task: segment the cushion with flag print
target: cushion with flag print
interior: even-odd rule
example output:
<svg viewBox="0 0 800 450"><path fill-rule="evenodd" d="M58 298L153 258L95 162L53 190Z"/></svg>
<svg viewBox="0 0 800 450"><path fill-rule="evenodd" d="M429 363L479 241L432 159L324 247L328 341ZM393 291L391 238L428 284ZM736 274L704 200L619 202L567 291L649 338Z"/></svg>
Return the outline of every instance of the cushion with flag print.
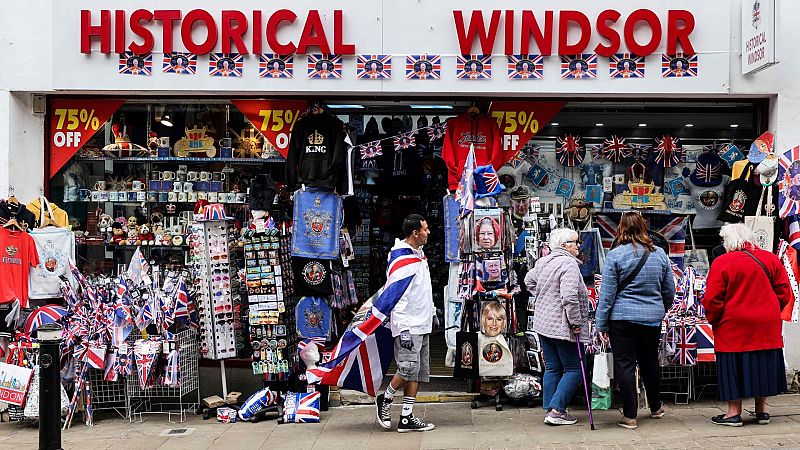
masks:
<svg viewBox="0 0 800 450"><path fill-rule="evenodd" d="M320 420L320 392L304 393L298 393L288 392L284 403L283 420L287 423L318 423Z"/></svg>

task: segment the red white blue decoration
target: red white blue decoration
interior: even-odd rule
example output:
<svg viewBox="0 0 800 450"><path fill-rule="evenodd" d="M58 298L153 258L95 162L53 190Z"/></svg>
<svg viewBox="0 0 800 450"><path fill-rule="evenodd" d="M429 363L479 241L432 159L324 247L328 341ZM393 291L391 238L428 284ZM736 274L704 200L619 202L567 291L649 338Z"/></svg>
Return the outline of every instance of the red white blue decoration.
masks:
<svg viewBox="0 0 800 450"><path fill-rule="evenodd" d="M649 160L649 156L652 149L652 145L648 144L630 144L631 152L631 156L635 162L639 163L643 163Z"/></svg>
<svg viewBox="0 0 800 450"><path fill-rule="evenodd" d="M525 155L521 152L523 151L519 150L515 154L508 162L507 164L511 167L515 169L517 169L522 166L522 165L526 160Z"/></svg>
<svg viewBox="0 0 800 450"><path fill-rule="evenodd" d="M399 151L407 149L410 147L415 146L415 141L416 139L412 131L405 133L401 133L393 138L393 142L396 151Z"/></svg>
<svg viewBox="0 0 800 450"><path fill-rule="evenodd" d="M263 53L259 55L259 76L262 78L292 78L293 76L294 55L290 54L286 55L281 55L273 53Z"/></svg>
<svg viewBox="0 0 800 450"><path fill-rule="evenodd" d="M675 346L675 353L671 361L672 364L686 366L695 365L697 361L697 343L695 339L695 327L691 325L682 325L672 328L667 332L672 334L671 338Z"/></svg>
<svg viewBox="0 0 800 450"><path fill-rule="evenodd" d="M778 186L779 191L778 198L779 217L783 219L787 217L800 214L800 146L796 146L780 155L779 159L778 176L779 181Z"/></svg>
<svg viewBox="0 0 800 450"><path fill-rule="evenodd" d="M656 138L655 155L655 163L656 163L665 168L670 168L675 166L684 161L685 157L683 153L683 150L679 142L679 138L668 135L665 135L660 138Z"/></svg>
<svg viewBox="0 0 800 450"><path fill-rule="evenodd" d="M435 123L427 128L427 133L430 140L431 141L443 139L446 133L447 123L445 122L441 122L439 123Z"/></svg>
<svg viewBox="0 0 800 450"><path fill-rule="evenodd" d="M244 55L239 53L231 53L227 54L221 53L209 53L209 73L211 76L226 77L243 77L243 67Z"/></svg>
<svg viewBox="0 0 800 450"><path fill-rule="evenodd" d="M317 79L338 79L342 77L342 55L326 54L308 54L308 78Z"/></svg>
<svg viewBox="0 0 800 450"><path fill-rule="evenodd" d="M533 140L529 140L522 148L522 153L528 158L535 161L539 159L541 153L541 149L539 145L533 143Z"/></svg>
<svg viewBox="0 0 800 450"><path fill-rule="evenodd" d="M316 423L320 422L320 392L298 393L288 392L284 403L283 418L285 423Z"/></svg>
<svg viewBox="0 0 800 450"><path fill-rule="evenodd" d="M612 54L609 59L610 63L610 78L644 78L645 74L645 59L646 58L629 53Z"/></svg>
<svg viewBox="0 0 800 450"><path fill-rule="evenodd" d="M392 56L390 55L357 55L357 78L362 79L391 79Z"/></svg>
<svg viewBox="0 0 800 450"><path fill-rule="evenodd" d="M669 258L677 267L683 270L684 266L686 230L687 219L685 216L681 217L673 217L669 216L659 217L654 216L649 218L650 228L656 231L666 239L669 245ZM593 216L600 233L604 250L610 250L617 235L618 225L618 220L607 215L600 214Z"/></svg>
<svg viewBox="0 0 800 450"><path fill-rule="evenodd" d="M583 53L585 54L571 55L561 55L561 77L564 79L572 79L597 78L597 55L592 53Z"/></svg>
<svg viewBox="0 0 800 450"><path fill-rule="evenodd" d="M604 140L602 150L602 156L610 161L614 163L620 163L631 155L631 146L625 142L625 139L614 135L609 139Z"/></svg>
<svg viewBox="0 0 800 450"><path fill-rule="evenodd" d="M193 75L196 73L197 63L197 55L193 53L183 53L176 52L172 53L165 53L163 59L163 73L170 73L186 75Z"/></svg>
<svg viewBox="0 0 800 450"><path fill-rule="evenodd" d="M491 55L458 55L456 67L458 79L491 79Z"/></svg>
<svg viewBox="0 0 800 450"><path fill-rule="evenodd" d="M146 76L152 76L152 53L148 53L143 55L139 55L129 51L119 54L119 73L122 74Z"/></svg>
<svg viewBox="0 0 800 450"><path fill-rule="evenodd" d="M420 54L422 55L406 55L406 78L409 79L425 80L430 79L440 79L441 75L441 55Z"/></svg>
<svg viewBox="0 0 800 450"><path fill-rule="evenodd" d="M556 189L555 194L566 198L570 198L574 190L574 181L562 177L559 181Z"/></svg>
<svg viewBox="0 0 800 450"><path fill-rule="evenodd" d="M689 54L677 53L674 55L662 54L662 77L666 78L677 77L698 77L698 54Z"/></svg>
<svg viewBox="0 0 800 450"><path fill-rule="evenodd" d="M378 156L383 156L382 148L379 141L374 141L366 144L360 145L358 146L360 153L362 159L372 159Z"/></svg>
<svg viewBox="0 0 800 450"><path fill-rule="evenodd" d="M558 137L556 140L556 148L555 150L558 161L563 165L569 167L577 166L583 162L585 154L585 148L580 143L580 136L567 135L563 137Z"/></svg>
<svg viewBox="0 0 800 450"><path fill-rule="evenodd" d="M543 78L543 55L521 54L516 55L508 55L508 79L539 79Z"/></svg>
<svg viewBox="0 0 800 450"><path fill-rule="evenodd" d="M695 338L697 343L697 362L713 362L716 360L714 350L714 333L711 325L707 323L698 323L696 326Z"/></svg>
<svg viewBox="0 0 800 450"><path fill-rule="evenodd" d="M24 333L29 334L38 329L41 325L54 323L63 319L68 313L67 309L59 305L51 304L37 308L28 316L23 329Z"/></svg>

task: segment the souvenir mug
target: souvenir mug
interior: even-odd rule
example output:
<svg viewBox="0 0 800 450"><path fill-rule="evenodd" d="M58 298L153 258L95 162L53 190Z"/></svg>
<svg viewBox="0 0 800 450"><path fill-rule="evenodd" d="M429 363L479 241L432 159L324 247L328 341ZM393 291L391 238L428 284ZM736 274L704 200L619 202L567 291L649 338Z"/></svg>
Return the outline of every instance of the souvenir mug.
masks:
<svg viewBox="0 0 800 450"><path fill-rule="evenodd" d="M108 201L109 199L109 193L106 191L99 191L99 201L104 202Z"/></svg>
<svg viewBox="0 0 800 450"><path fill-rule="evenodd" d="M142 181L138 180L134 180L133 182L132 180L132 190L137 191L143 191L144 189L144 184Z"/></svg>
<svg viewBox="0 0 800 450"><path fill-rule="evenodd" d="M235 203L245 203L246 201L246 194L244 193L236 193Z"/></svg>
<svg viewBox="0 0 800 450"><path fill-rule="evenodd" d="M169 199L169 193L167 192L162 192L158 193L158 198L159 202L167 202Z"/></svg>
<svg viewBox="0 0 800 450"><path fill-rule="evenodd" d="M180 202L186 202L187 200L187 193L185 192L181 192L177 193L177 201Z"/></svg>
<svg viewBox="0 0 800 450"><path fill-rule="evenodd" d="M227 196L227 201L228 203L232 203L236 201L236 194L232 192L230 192L226 194Z"/></svg>
<svg viewBox="0 0 800 450"><path fill-rule="evenodd" d="M198 192L197 195L198 200L207 200L208 198L208 193L206 192Z"/></svg>
<svg viewBox="0 0 800 450"><path fill-rule="evenodd" d="M220 203L227 203L228 199L227 194L222 192L217 194L219 204Z"/></svg>
<svg viewBox="0 0 800 450"><path fill-rule="evenodd" d="M166 148L170 147L170 138L168 137L160 137L159 140L159 147Z"/></svg>
<svg viewBox="0 0 800 450"><path fill-rule="evenodd" d="M147 192L146 198L148 202L157 202L159 197L159 194L156 192Z"/></svg>
<svg viewBox="0 0 800 450"><path fill-rule="evenodd" d="M180 181L181 182L185 181L187 176L187 173L188 172L179 170L179 171L176 172L176 176L175 177L176 181Z"/></svg>
<svg viewBox="0 0 800 450"><path fill-rule="evenodd" d="M95 191L91 191L91 196L90 194L91 201L97 202L100 201L100 191L93 190Z"/></svg>
<svg viewBox="0 0 800 450"><path fill-rule="evenodd" d="M199 180L202 181L209 181L211 178L211 173L206 171L203 171L199 173Z"/></svg>
<svg viewBox="0 0 800 450"><path fill-rule="evenodd" d="M156 181L160 181L162 178L162 173L159 171L152 171L150 175L150 179Z"/></svg>
<svg viewBox="0 0 800 450"><path fill-rule="evenodd" d="M232 139L230 138L223 138L219 140L219 144L220 148L228 148L232 147Z"/></svg>
<svg viewBox="0 0 800 450"><path fill-rule="evenodd" d="M181 182L176 182L173 184L173 188L172 191L175 192L182 192L183 188L183 183Z"/></svg>
<svg viewBox="0 0 800 450"><path fill-rule="evenodd" d="M177 192L169 192L168 195L168 201L173 202L177 201Z"/></svg>
<svg viewBox="0 0 800 450"><path fill-rule="evenodd" d="M175 172L171 171L163 171L162 174L162 179L165 180L171 181L175 179Z"/></svg>
<svg viewBox="0 0 800 450"><path fill-rule="evenodd" d="M192 202L196 202L198 199L198 193L189 191L191 192L187 192L187 201Z"/></svg>
<svg viewBox="0 0 800 450"><path fill-rule="evenodd" d="M137 201L137 192L130 191L132 192L126 192L127 196L127 201L129 202L133 202ZM120 201L124 201L125 200L120 199Z"/></svg>
<svg viewBox="0 0 800 450"><path fill-rule="evenodd" d="M187 181L197 181L199 176L199 173L196 171L190 171L188 172L187 173Z"/></svg>
<svg viewBox="0 0 800 450"><path fill-rule="evenodd" d="M87 189L79 189L78 193L79 193L80 202L81 201L89 201L91 197L91 191Z"/></svg>
<svg viewBox="0 0 800 450"><path fill-rule="evenodd" d="M214 192L209 192L208 195L208 201L211 203L217 203L218 201L218 193Z"/></svg>
<svg viewBox="0 0 800 450"><path fill-rule="evenodd" d="M94 186L94 190L99 191L105 191L107 186L106 181L104 180L100 180L96 182Z"/></svg>
<svg viewBox="0 0 800 450"><path fill-rule="evenodd" d="M119 192L115 191L110 191L108 195L108 200L112 202L120 201L119 200Z"/></svg>
<svg viewBox="0 0 800 450"><path fill-rule="evenodd" d="M193 183L188 181L187 182L183 182L182 192L192 192L193 190Z"/></svg>
<svg viewBox="0 0 800 450"><path fill-rule="evenodd" d="M226 174L223 172L214 172L212 175L212 180L215 181L224 181L226 178Z"/></svg>

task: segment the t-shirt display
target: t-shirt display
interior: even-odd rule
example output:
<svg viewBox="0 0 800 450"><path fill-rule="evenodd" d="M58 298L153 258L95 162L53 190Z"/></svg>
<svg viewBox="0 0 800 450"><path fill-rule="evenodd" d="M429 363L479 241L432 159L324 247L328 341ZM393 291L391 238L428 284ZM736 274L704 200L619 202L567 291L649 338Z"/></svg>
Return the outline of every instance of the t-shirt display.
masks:
<svg viewBox="0 0 800 450"><path fill-rule="evenodd" d="M717 219L724 208L725 188L728 182L729 178L724 176L721 183L715 186L698 186L688 179L684 179L683 183L690 192L697 214L693 222L693 228L697 229L714 228L719 228L725 224Z"/></svg>
<svg viewBox="0 0 800 450"><path fill-rule="evenodd" d="M26 308L28 304L29 294L28 295L30 269L39 264L39 258L34 240L27 232L17 231L5 228L0 228L0 303L7 303L16 299L20 300L21 307Z"/></svg>
<svg viewBox="0 0 800 450"><path fill-rule="evenodd" d="M342 184L347 155L343 122L334 116L327 113L309 114L298 121L294 127L288 152L286 166L287 184L291 189L301 184L314 187L323 187L332 189L339 188Z"/></svg>

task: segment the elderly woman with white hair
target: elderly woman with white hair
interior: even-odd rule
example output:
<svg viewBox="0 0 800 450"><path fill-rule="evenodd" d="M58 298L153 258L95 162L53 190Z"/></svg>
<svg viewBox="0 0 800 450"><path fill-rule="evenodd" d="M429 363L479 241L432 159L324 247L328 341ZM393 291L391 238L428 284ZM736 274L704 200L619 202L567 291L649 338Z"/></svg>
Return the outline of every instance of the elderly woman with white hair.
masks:
<svg viewBox="0 0 800 450"><path fill-rule="evenodd" d="M579 236L574 230L563 228L552 230L550 237L551 254L538 260L533 268L525 275L525 284L535 300L535 310L533 320L533 331L539 335L546 366L543 382L543 406L546 411L545 423L552 425L569 425L577 423L577 419L568 413L566 407L581 382L580 362L576 342L579 337L583 340L587 339L588 306L586 289L579 268Z"/></svg>
<svg viewBox="0 0 800 450"><path fill-rule="evenodd" d="M792 294L787 274L778 258L773 254L758 247L753 233L745 224L730 224L722 227L720 234L727 253L714 259L708 275L705 294L702 301L707 318L713 329L718 372L718 394L720 399L728 402L728 411L711 419L714 424L742 427L742 398L755 397L756 423L768 425L770 417L766 409L766 398L784 392L786 387L781 318L781 310L790 302Z"/></svg>

